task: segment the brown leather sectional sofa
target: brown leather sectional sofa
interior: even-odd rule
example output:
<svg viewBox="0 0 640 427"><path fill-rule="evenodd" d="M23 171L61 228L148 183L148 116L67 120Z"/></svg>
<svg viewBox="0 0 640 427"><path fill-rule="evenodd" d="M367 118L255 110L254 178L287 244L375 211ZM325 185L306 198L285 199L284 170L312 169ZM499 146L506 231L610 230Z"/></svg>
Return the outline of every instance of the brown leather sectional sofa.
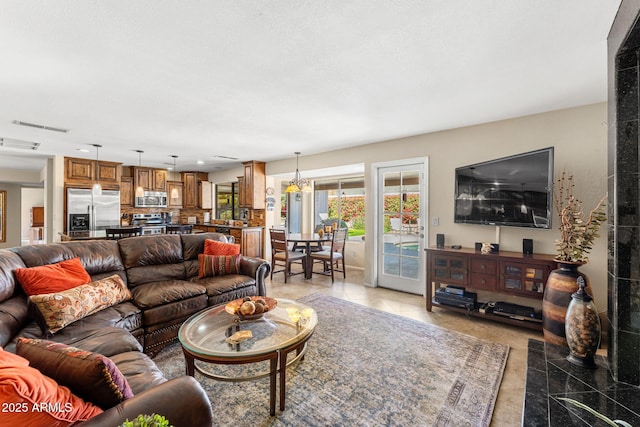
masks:
<svg viewBox="0 0 640 427"><path fill-rule="evenodd" d="M125 377L136 395L84 424L89 425L116 425L141 413L161 413L175 425L203 426L212 424L211 406L206 395L194 378L184 377L167 381L150 358L176 339L179 327L190 316L208 306L218 305L245 296L266 295L265 278L270 270L270 264L262 259L241 257L241 274L198 279L198 254L203 253L205 239L226 241L226 237L218 233L143 236L117 240L101 240L26 246L0 250L0 346L9 351L15 351L18 337L41 338L61 342L110 357ZM115 274L119 275L131 290L133 300L120 303L72 323L52 336L44 336L26 297L13 273L14 269L55 263L78 256L92 280L98 280Z"/></svg>

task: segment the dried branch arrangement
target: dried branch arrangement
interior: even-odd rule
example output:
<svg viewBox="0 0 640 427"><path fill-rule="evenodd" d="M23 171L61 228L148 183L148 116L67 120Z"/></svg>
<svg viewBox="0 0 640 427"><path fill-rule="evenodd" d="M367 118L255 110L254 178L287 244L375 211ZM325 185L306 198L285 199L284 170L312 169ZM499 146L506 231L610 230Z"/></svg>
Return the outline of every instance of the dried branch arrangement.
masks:
<svg viewBox="0 0 640 427"><path fill-rule="evenodd" d="M606 196L601 199L594 209L590 211L589 216L585 218L583 204L574 194L574 186L573 175L567 175L564 171L554 186L554 206L560 218L560 238L556 240L555 246L557 251L556 260L562 262L571 262L586 263L588 259L587 255L593 247L594 240L599 237L598 231L607 218L606 211Z"/></svg>

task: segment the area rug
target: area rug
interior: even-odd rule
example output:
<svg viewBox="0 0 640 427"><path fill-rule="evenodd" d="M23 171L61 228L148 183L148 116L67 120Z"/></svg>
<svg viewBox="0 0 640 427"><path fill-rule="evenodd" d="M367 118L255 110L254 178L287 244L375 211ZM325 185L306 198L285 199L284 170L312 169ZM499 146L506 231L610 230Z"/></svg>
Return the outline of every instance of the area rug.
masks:
<svg viewBox="0 0 640 427"><path fill-rule="evenodd" d="M317 310L318 322L314 335L309 342L305 358L287 370L286 408L272 417L269 413L269 383L267 378L251 382L234 383L214 381L196 373L196 377L205 389L212 402L215 425L224 426L489 426L509 351L508 346L483 340L325 295L313 294L299 300ZM161 352L154 360L168 379L185 374L184 361L180 345L174 344ZM248 369L235 366L229 369Z"/></svg>

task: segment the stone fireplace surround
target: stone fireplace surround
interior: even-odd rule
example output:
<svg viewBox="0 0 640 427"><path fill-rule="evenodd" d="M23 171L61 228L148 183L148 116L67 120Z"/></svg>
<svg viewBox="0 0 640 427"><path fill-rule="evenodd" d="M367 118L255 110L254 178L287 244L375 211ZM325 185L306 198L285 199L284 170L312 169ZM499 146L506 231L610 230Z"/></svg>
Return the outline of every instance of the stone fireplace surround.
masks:
<svg viewBox="0 0 640 427"><path fill-rule="evenodd" d="M623 0L608 36L608 244L609 251L607 323L602 327L607 329L607 357L598 356L597 361L599 367L596 371L574 367L565 360L569 349L533 340L529 344L522 426L593 425L600 422L586 412L561 402L557 397L568 397L584 403L612 419L621 419L635 425L640 425L640 24L640 0Z"/></svg>

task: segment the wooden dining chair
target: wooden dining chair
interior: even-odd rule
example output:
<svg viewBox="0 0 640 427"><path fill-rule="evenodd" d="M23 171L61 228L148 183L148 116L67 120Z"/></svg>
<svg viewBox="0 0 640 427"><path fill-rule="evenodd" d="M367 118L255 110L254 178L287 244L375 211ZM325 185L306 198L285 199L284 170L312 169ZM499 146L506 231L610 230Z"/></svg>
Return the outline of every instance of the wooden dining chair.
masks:
<svg viewBox="0 0 640 427"><path fill-rule="evenodd" d="M142 235L142 227L122 227L120 228L108 228L104 231L106 231L106 238L110 240L115 240L123 238L130 237L138 236Z"/></svg>
<svg viewBox="0 0 640 427"><path fill-rule="evenodd" d="M282 229L277 229L271 228L270 233L272 260L271 259L272 266L270 278L273 279L273 274L279 272L284 272L285 282L286 284L288 276L304 273L305 269L305 262L306 254L300 252L296 252L289 249L287 240L286 231ZM300 263L302 267L302 272L291 273L291 265L294 263ZM284 268L280 270L276 270L277 265L283 266Z"/></svg>
<svg viewBox="0 0 640 427"><path fill-rule="evenodd" d="M167 225L166 228L166 234L191 234L192 232L193 226L190 224L184 224L180 225Z"/></svg>
<svg viewBox="0 0 640 427"><path fill-rule="evenodd" d="M327 275L331 275L332 283L334 282L334 271L343 272L344 279L346 279L346 273L344 257L344 250L348 232L347 228L338 228L333 233L333 237L331 243L331 247L325 250L310 253L310 256L312 260L312 273ZM322 263L323 267L323 272L313 272L313 266L317 263ZM339 269L341 262L342 270Z"/></svg>

